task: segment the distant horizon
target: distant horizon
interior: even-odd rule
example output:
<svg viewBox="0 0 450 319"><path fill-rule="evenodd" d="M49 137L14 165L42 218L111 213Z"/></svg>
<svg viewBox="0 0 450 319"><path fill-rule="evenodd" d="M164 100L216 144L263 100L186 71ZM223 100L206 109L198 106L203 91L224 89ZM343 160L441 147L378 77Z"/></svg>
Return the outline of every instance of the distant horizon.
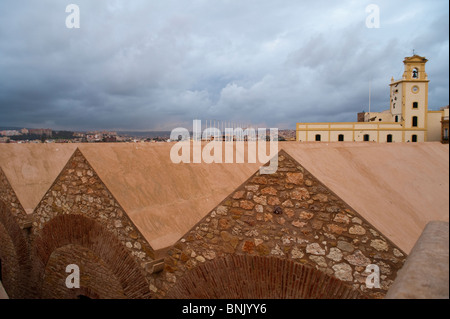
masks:
<svg viewBox="0 0 450 319"><path fill-rule="evenodd" d="M145 133L149 132L153 133L164 132L170 132L173 130L129 130L101 129L96 129L82 130L60 129L54 129L50 127L23 127L17 126L19 127L13 126L0 126L0 131L7 130L16 130L20 131L22 129L52 129L50 130L55 131L82 132L93 132L97 131L99 132L108 131L112 132L133 133ZM290 130L294 131L297 129L293 128L295 129L278 129L282 131Z"/></svg>

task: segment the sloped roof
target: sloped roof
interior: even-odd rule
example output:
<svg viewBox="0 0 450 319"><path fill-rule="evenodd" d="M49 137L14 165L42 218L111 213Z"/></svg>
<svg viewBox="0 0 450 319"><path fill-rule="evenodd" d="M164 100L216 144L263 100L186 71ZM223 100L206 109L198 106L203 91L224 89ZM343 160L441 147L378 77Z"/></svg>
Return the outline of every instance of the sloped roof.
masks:
<svg viewBox="0 0 450 319"><path fill-rule="evenodd" d="M230 193L242 183L260 167L262 163L228 164L207 164L203 162L199 164L173 164L170 158L170 150L175 143L147 143L131 144L113 143L111 144L80 144L80 150L150 244L154 250L166 248L174 243Z"/></svg>
<svg viewBox="0 0 450 319"><path fill-rule="evenodd" d="M420 56L416 54L414 55L409 57L405 57L404 62L427 62L428 60L424 57Z"/></svg>
<svg viewBox="0 0 450 319"><path fill-rule="evenodd" d="M42 197L52 184L78 146L102 180L155 250L171 245L257 170L261 164L173 164L170 159L170 150L174 143L129 144L123 143L101 144L0 144L0 165L26 211L30 213L38 204ZM397 245L408 253L420 235L427 222L431 220L449 221L449 146L438 143L396 144L356 143L303 143L281 142L279 148L284 150Z"/></svg>
<svg viewBox="0 0 450 319"><path fill-rule="evenodd" d="M432 142L412 144L401 143L389 144L367 143L337 143L282 143L281 147L335 193L403 250L409 253L427 223L432 220L449 221L449 146Z"/></svg>
<svg viewBox="0 0 450 319"><path fill-rule="evenodd" d="M26 212L30 214L38 204L46 192L55 180L75 150L77 144L0 144L0 166L16 194Z"/></svg>

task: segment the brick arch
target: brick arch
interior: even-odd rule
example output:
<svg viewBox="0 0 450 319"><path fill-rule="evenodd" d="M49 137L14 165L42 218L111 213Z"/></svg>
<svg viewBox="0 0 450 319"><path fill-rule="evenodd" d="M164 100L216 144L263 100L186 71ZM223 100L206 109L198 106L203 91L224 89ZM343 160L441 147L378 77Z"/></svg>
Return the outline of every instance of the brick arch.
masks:
<svg viewBox="0 0 450 319"><path fill-rule="evenodd" d="M3 284L10 298L27 298L26 288L28 284L27 280L29 273L29 253L27 241L23 232L16 220L4 202L0 201L0 258L2 261L2 274Z"/></svg>
<svg viewBox="0 0 450 319"><path fill-rule="evenodd" d="M116 276L104 261L99 258L96 253L89 249L79 245L70 244L58 248L52 252L46 265L42 290L42 298L47 299L57 298L60 299L76 299L82 296L92 299L122 299L127 298L121 283ZM68 275L65 268L70 264L78 265L80 273L80 288L67 289L65 281Z"/></svg>
<svg viewBox="0 0 450 319"><path fill-rule="evenodd" d="M126 298L146 298L150 297L149 286L140 267L117 238L103 226L92 219L78 214L63 214L55 217L44 225L42 229L37 231L34 239L33 260L34 268L33 277L41 298L44 284L45 276L49 261L52 253L65 246L70 245L74 245L78 247L83 247L93 253L95 257L102 261L117 279L123 289L123 292ZM89 291L89 286L83 288Z"/></svg>
<svg viewBox="0 0 450 319"><path fill-rule="evenodd" d="M348 286L338 279L313 268L290 260L273 257L267 257L244 255L235 255L231 254L207 262L193 269L178 280L176 284L166 293L166 298L179 299L196 298L203 299L296 299L353 299L366 298L360 292Z"/></svg>

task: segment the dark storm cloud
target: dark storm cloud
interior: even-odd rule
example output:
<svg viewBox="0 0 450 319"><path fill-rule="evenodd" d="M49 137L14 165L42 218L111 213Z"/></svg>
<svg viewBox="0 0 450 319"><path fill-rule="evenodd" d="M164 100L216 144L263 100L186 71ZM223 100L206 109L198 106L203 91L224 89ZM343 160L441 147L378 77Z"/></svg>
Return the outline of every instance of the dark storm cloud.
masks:
<svg viewBox="0 0 450 319"><path fill-rule="evenodd" d="M206 1L202 0L134 1L96 1L76 0L66 3L59 1L5 1L0 2L0 126L44 126L56 129L96 129L159 130L192 125L192 118L231 120L281 128L293 128L298 121L355 121L357 111L368 110L368 89L371 82L373 112L384 110L389 104L389 82L392 75L397 79L403 74L403 57L411 55L412 49L429 59L427 70L430 81L429 107L437 108L448 104L448 13L448 1L317 1L313 3L293 0ZM81 13L81 29L67 29L65 8L68 3L78 3ZM381 29L366 29L366 5L374 3L380 7Z"/></svg>

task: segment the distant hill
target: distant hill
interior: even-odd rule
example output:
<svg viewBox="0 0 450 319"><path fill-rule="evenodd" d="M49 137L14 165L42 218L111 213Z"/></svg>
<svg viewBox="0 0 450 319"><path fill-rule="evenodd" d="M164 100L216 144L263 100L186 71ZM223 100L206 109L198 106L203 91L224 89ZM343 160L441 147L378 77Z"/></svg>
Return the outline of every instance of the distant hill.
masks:
<svg viewBox="0 0 450 319"><path fill-rule="evenodd" d="M145 138L143 137L150 138L161 137L165 137L169 138L170 136L171 131L148 131L144 132L140 131L117 131L117 134L123 136L138 137Z"/></svg>

